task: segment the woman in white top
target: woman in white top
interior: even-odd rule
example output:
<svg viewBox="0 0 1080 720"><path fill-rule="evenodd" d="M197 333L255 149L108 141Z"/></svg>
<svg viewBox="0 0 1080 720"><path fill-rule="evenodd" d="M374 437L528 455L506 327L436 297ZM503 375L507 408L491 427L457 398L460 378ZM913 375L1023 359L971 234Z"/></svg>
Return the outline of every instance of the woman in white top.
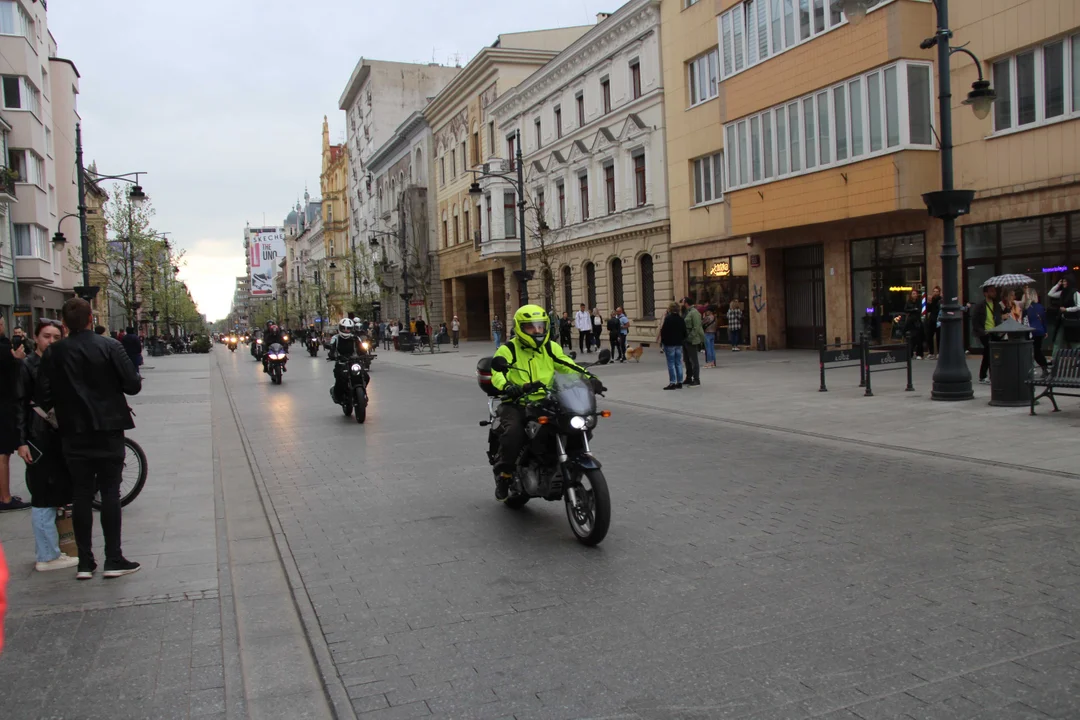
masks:
<svg viewBox="0 0 1080 720"><path fill-rule="evenodd" d="M1077 289L1074 277L1070 275L1061 279L1047 294L1051 301L1051 307L1058 310L1056 323L1052 334L1054 352L1063 348L1075 349L1080 347L1080 293Z"/></svg>
<svg viewBox="0 0 1080 720"><path fill-rule="evenodd" d="M592 313L593 335L593 344L598 350L600 347L601 337L604 321L597 308L593 308Z"/></svg>

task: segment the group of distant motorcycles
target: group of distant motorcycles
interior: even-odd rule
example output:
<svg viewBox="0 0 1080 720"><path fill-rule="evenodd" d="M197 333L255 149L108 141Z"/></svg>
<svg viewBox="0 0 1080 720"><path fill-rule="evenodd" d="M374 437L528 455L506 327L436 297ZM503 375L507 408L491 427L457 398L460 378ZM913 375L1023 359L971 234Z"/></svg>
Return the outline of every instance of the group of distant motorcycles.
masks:
<svg viewBox="0 0 1080 720"><path fill-rule="evenodd" d="M367 388L372 361L377 357L372 351L372 341L368 335L360 335L359 341L364 353L354 357L327 358L328 361L336 361L344 370L345 381L339 389L337 382L330 390L333 401L340 406L346 418L353 415L358 423L363 423L366 419L368 400ZM246 334L230 334L222 336L221 340L233 353L241 343L250 345L250 355L258 362L263 362L272 384L281 385L287 368L289 346L291 337L288 333L281 333L281 343L273 342L267 347L263 339ZM311 357L317 357L321 346L330 349L330 343L323 343L317 334L311 333L303 342Z"/></svg>
<svg viewBox="0 0 1080 720"><path fill-rule="evenodd" d="M577 540L588 547L598 545L608 533L611 516L611 503L608 487L600 463L591 453L590 440L600 418L610 417L611 412L597 408L597 397L591 386L578 376L557 375L544 398L526 403L527 441L518 461L506 507L521 510L532 498L564 503L569 524ZM365 422L368 402L367 386L373 354L371 337L362 334L359 341L366 352L358 357L337 359L345 368L347 380L342 392L331 391L334 402L341 406L346 417L354 414L358 423ZM497 409L503 395L491 385L491 372L506 370L503 358L485 357L477 364L477 381L488 397L488 418L478 424L488 429L488 461L496 464L500 431ZM234 353L240 342L250 343L252 357L261 362L266 353L268 371L274 384L280 384L288 357L288 334L283 335L284 345L274 343L264 349L262 339L232 334L221 338ZM303 341L311 357L316 357L322 343L314 333ZM595 363L581 364L585 368L610 363L610 352L603 350Z"/></svg>

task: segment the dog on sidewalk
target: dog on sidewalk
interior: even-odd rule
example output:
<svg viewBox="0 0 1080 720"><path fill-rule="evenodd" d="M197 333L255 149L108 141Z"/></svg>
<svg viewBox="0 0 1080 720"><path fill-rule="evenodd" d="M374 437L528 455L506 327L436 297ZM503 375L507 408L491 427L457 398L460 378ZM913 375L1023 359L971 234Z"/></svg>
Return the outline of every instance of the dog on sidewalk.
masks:
<svg viewBox="0 0 1080 720"><path fill-rule="evenodd" d="M637 347L628 349L626 354L628 358L634 360L635 362L639 362L644 353L644 346L639 344Z"/></svg>

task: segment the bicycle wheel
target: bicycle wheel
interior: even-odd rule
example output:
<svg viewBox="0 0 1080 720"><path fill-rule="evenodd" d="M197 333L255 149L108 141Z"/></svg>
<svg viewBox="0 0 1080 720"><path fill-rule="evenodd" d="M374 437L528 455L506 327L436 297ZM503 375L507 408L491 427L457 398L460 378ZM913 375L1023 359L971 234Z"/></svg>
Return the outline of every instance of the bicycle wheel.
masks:
<svg viewBox="0 0 1080 720"><path fill-rule="evenodd" d="M120 506L124 507L131 503L141 492L145 485L148 474L148 463L145 453L139 444L130 438L124 437L125 456L120 485ZM100 493L96 493L92 502L93 508L101 510Z"/></svg>

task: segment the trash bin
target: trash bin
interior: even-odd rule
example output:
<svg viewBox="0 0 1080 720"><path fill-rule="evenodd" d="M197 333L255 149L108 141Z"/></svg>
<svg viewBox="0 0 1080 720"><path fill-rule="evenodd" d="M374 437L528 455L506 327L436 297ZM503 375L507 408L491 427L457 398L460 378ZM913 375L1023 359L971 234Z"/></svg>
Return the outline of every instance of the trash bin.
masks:
<svg viewBox="0 0 1080 720"><path fill-rule="evenodd" d="M763 334L758 334L756 337L756 350L762 352L766 351L766 336Z"/></svg>
<svg viewBox="0 0 1080 720"><path fill-rule="evenodd" d="M990 365L991 395L990 405L1008 407L1026 407L1030 406L1032 389L1026 382L1030 376L1033 364L1033 344L1031 338L1031 328L1018 322L1009 316L1006 320L987 332L991 337L989 350L991 354Z"/></svg>
<svg viewBox="0 0 1080 720"><path fill-rule="evenodd" d="M398 339L398 349L402 352L412 352L414 348L414 339L412 333L405 331L400 331Z"/></svg>

